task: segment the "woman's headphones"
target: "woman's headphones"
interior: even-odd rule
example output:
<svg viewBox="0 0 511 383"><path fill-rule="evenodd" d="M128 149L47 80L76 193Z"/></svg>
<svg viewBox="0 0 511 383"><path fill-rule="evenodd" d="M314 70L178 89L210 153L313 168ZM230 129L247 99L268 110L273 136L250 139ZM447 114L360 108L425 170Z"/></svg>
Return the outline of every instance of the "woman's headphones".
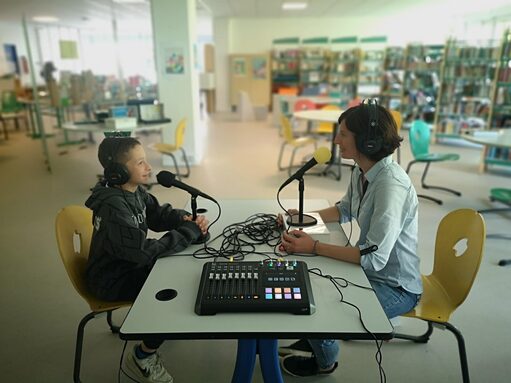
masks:
<svg viewBox="0 0 511 383"><path fill-rule="evenodd" d="M383 142L383 138L378 136L378 102L374 99L367 99L362 102L361 107L364 108L368 108L369 116L369 125L367 129L364 129L365 134L355 134L355 142L358 150L363 154L367 156L373 155L381 150Z"/></svg>
<svg viewBox="0 0 511 383"><path fill-rule="evenodd" d="M104 177L109 185L122 185L128 182L130 178L130 174L128 169L125 165L115 161L119 153L118 152L121 146L123 138L121 137L112 138L112 145L107 157L108 164L104 170Z"/></svg>

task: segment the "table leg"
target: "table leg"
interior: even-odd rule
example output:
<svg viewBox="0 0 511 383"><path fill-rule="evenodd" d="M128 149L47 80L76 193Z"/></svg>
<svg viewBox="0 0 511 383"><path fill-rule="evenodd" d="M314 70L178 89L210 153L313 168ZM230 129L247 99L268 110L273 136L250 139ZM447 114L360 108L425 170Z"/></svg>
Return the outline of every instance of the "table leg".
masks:
<svg viewBox="0 0 511 383"><path fill-rule="evenodd" d="M259 354L260 364L264 381L266 383L283 383L282 375L279 364L278 349L278 341L275 339L239 339L237 353L235 370L232 378L231 383L251 383L255 364L256 354Z"/></svg>
<svg viewBox="0 0 511 383"><path fill-rule="evenodd" d="M258 348L260 363L261 368L263 377L265 383L283 383L282 375L279 364L278 349L278 341L275 339L259 339L258 342Z"/></svg>
<svg viewBox="0 0 511 383"><path fill-rule="evenodd" d="M324 175L333 174L337 180L341 180L341 168L342 164L340 156L337 160L337 145L333 142L337 134L338 128L338 123L334 122L333 124L331 144L331 158L323 172ZM337 172L336 172L330 168L336 164L338 168Z"/></svg>
<svg viewBox="0 0 511 383"><path fill-rule="evenodd" d="M238 344L236 362L235 370L232 378L231 383L250 383L252 379L255 362L256 355L257 351L257 339L239 339Z"/></svg>

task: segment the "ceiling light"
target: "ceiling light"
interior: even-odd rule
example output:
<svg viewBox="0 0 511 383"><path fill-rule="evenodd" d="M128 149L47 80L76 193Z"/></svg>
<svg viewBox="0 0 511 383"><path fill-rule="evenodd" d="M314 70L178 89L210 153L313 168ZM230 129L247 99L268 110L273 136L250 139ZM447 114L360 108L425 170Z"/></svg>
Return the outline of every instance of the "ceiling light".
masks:
<svg viewBox="0 0 511 383"><path fill-rule="evenodd" d="M282 9L285 10L302 10L308 7L306 2L284 2L282 5Z"/></svg>
<svg viewBox="0 0 511 383"><path fill-rule="evenodd" d="M113 2L123 4L131 4L142 3L146 3L146 0L113 0Z"/></svg>
<svg viewBox="0 0 511 383"><path fill-rule="evenodd" d="M31 19L34 21L44 23L48 23L57 22L59 19L57 17L51 16L36 16Z"/></svg>

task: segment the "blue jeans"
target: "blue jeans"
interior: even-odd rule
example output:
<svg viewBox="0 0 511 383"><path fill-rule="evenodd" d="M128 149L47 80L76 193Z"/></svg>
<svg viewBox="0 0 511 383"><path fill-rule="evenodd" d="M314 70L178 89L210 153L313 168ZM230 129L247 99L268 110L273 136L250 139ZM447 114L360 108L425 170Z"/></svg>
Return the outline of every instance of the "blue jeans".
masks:
<svg viewBox="0 0 511 383"><path fill-rule="evenodd" d="M379 282L369 281L386 315L390 319L406 313L415 307L419 301L421 296L416 294L411 293L399 287L393 287ZM323 369L329 368L335 363L338 358L339 352L339 345L337 340L329 339L308 339L313 350L318 366Z"/></svg>

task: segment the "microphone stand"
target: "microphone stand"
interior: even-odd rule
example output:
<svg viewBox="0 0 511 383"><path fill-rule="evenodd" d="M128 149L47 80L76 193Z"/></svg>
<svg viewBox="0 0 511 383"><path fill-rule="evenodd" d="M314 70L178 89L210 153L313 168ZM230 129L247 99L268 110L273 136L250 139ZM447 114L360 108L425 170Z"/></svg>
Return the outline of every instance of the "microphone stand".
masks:
<svg viewBox="0 0 511 383"><path fill-rule="evenodd" d="M310 226L317 224L317 220L313 217L309 215L304 214L303 211L304 189L304 180L302 175L298 180L299 182L299 211L298 215L293 215L287 218L287 224L290 226L299 226L303 227Z"/></svg>
<svg viewBox="0 0 511 383"><path fill-rule="evenodd" d="M192 216L192 220L196 222L197 216L197 203L196 198L197 200L197 195L195 194L191 194L191 200ZM210 238L210 234L208 231L205 235L201 233L201 235L198 239L191 243L194 244L201 244L207 242Z"/></svg>

